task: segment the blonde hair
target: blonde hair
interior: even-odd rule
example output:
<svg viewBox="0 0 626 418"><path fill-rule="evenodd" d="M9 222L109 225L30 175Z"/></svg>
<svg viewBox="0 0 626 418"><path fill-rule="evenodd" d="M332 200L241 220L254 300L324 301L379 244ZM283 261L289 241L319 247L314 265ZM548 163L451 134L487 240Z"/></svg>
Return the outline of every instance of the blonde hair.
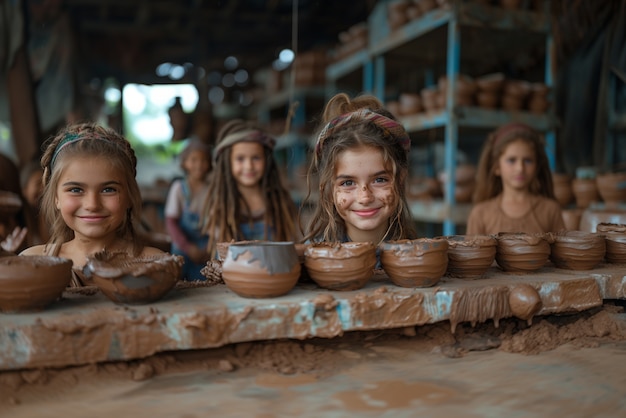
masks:
<svg viewBox="0 0 626 418"><path fill-rule="evenodd" d="M74 232L65 223L63 219L59 214L55 204L57 189L61 176L67 166L77 158L94 157L104 159L123 175L130 205L125 222L118 229L117 234L119 238L132 240L134 255L140 254L144 245L137 234L142 205L141 194L136 179L136 168L137 160L134 152L129 142L114 130L94 124L84 123L66 126L55 136L46 141L44 154L41 159L41 165L44 170L43 178L44 188L42 199L41 210L44 217L51 230L49 243L62 243L71 240L74 236Z"/></svg>
<svg viewBox="0 0 626 418"><path fill-rule="evenodd" d="M503 126L488 135L482 150L477 170L476 185L473 196L473 202L478 203L492 198L500 194L503 189L501 178L496 173L499 159L510 143L520 140L531 146L534 150L537 163L537 170L529 188L531 193L554 199L553 182L549 163L545 149L545 144L541 135L535 130L525 124L517 123L510 123Z"/></svg>
<svg viewBox="0 0 626 418"><path fill-rule="evenodd" d="M337 161L340 154L346 150L362 146L374 148L380 151L386 164L390 164L393 172L393 188L399 201L394 215L390 220L389 231L385 239L392 240L416 237L414 224L406 198L406 183L408 175L408 163L407 144L408 136L399 123L393 122L394 129L390 130L370 119L351 118L352 114L366 109L378 115L383 116L385 121L389 122L395 121L395 117L383 107L381 102L373 95L362 95L351 99L346 93L340 93L331 98L324 109L314 158L310 164L307 177L308 191L303 207L312 200L313 186L312 178L319 176L319 199L303 239L310 240L335 242L344 240L346 236L346 227L334 204L333 193L333 183ZM338 118L343 118L338 124ZM304 227L299 225L304 232Z"/></svg>
<svg viewBox="0 0 626 418"><path fill-rule="evenodd" d="M251 133L250 139L242 138L237 142L256 142L263 145L265 156L265 168L260 185L263 192L265 211L263 221L265 225L265 238L269 239L271 230L273 239L279 241L290 241L296 239L294 219L296 215L296 209L289 193L283 185L272 151L273 140L252 122L238 119L226 123L218 133L214 167L209 176L209 190L204 207L204 224L203 231L209 235L207 250L210 255L215 253L217 243L244 239L240 225L245 214L251 214L250 209L238 189L236 179L232 176L231 159L232 144L220 147L236 134L247 132Z"/></svg>

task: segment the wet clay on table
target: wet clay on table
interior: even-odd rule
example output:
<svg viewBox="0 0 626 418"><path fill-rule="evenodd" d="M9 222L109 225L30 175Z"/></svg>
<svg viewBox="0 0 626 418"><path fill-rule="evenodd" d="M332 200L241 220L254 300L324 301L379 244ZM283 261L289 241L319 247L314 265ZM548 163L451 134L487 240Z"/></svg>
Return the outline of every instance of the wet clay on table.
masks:
<svg viewBox="0 0 626 418"><path fill-rule="evenodd" d="M293 242L266 242L233 243L229 245L226 257L222 265L222 277L227 287L240 296L250 298L265 298L281 296L291 291L296 284L301 271L301 266Z"/></svg>
<svg viewBox="0 0 626 418"><path fill-rule="evenodd" d="M167 253L148 257L131 257L127 253L102 251L88 257L83 272L86 276L90 278L103 294L115 303L126 304L146 304L154 302L162 298L175 286L176 282L180 279L184 260L181 256L172 255Z"/></svg>
<svg viewBox="0 0 626 418"><path fill-rule="evenodd" d="M606 249L605 239L603 235L594 233L589 233L581 231L567 231L559 233L553 233L553 241L551 245L551 254L550 258L556 267L565 269L576 270L590 270L604 260Z"/></svg>
<svg viewBox="0 0 626 418"><path fill-rule="evenodd" d="M310 278L320 287L331 290L347 291L360 289L369 281L373 274L376 263L376 247L370 242L357 242L333 243L321 242L307 245L304 251L304 264Z"/></svg>
<svg viewBox="0 0 626 418"><path fill-rule="evenodd" d="M458 278L469 279L476 279L481 277L489 268L492 265L495 258L497 243L496 239L492 236L488 235L455 235L443 237L448 240L448 260L447 275Z"/></svg>
<svg viewBox="0 0 626 418"><path fill-rule="evenodd" d="M381 244L381 262L383 268L395 285L403 287L430 287L435 285L446 272L448 264L448 249L449 245L447 239L440 237L436 238L423 238L412 240L387 241Z"/></svg>
<svg viewBox="0 0 626 418"><path fill-rule="evenodd" d="M51 256L15 256L0 257L0 311L7 312L38 311L44 308L62 295L64 289L70 284L71 276L72 260Z"/></svg>
<svg viewBox="0 0 626 418"><path fill-rule="evenodd" d="M505 271L523 273L532 272L540 269L546 264L549 258L551 250L549 241L550 237L543 234L509 233L499 233L496 237L498 243L496 250L496 263Z"/></svg>
<svg viewBox="0 0 626 418"><path fill-rule="evenodd" d="M533 317L543 306L539 293L531 284L519 284L510 290L509 297L509 303L512 313L519 318L528 321L530 326Z"/></svg>

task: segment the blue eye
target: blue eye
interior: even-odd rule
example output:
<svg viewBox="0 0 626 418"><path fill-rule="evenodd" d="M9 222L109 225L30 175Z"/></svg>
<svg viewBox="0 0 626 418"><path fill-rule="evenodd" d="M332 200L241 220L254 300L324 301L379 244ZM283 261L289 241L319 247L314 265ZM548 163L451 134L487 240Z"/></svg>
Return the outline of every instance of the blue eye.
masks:
<svg viewBox="0 0 626 418"><path fill-rule="evenodd" d="M346 180L342 182L341 181L340 186L344 186L348 187L356 185L354 184L356 183L352 180Z"/></svg>

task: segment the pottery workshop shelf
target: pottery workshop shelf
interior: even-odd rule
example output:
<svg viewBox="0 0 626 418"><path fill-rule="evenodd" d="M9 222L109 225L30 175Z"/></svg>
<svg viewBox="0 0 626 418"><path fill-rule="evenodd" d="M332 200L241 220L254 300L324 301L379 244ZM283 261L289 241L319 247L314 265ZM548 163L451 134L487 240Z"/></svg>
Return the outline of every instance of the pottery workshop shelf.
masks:
<svg viewBox="0 0 626 418"><path fill-rule="evenodd" d="M444 277L437 286L429 288L403 288L394 286L384 274L377 275L362 290L343 292L321 290L311 283L300 284L285 296L267 299L248 299L237 296L225 286L176 288L161 301L148 305L128 306L114 304L99 293L86 288L65 292L63 298L41 312L14 314L0 313L0 370L67 366L143 358L164 351L212 348L239 342L280 339L331 338L350 331L383 329L416 326L450 320L452 331L457 324L494 321L513 316L508 300L510 293L521 285L529 285L537 290L543 305L537 315L582 311L602 305L604 299L626 299L626 276L623 266L602 265L589 271L560 270L548 265L534 274L518 275L505 273L492 266L481 280L466 280Z"/></svg>

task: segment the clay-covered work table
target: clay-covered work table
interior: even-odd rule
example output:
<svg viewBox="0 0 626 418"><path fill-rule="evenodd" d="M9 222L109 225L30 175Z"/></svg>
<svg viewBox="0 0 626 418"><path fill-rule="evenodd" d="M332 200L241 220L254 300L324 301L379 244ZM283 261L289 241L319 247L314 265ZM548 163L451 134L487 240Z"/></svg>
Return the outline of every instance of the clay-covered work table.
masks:
<svg viewBox="0 0 626 418"><path fill-rule="evenodd" d="M0 370L47 367L59 367L99 362L143 358L162 351L210 348L238 342L287 338L302 339L315 337L330 338L351 331L416 326L450 320L452 331L457 324L464 322L479 323L513 316L507 299L512 288L523 283L531 284L540 294L543 306L537 315L581 311L602 305L604 299L626 299L626 265L603 264L597 268L587 271L563 270L548 266L532 274L509 274L492 267L482 279L470 281L445 277L433 288L413 289L396 287L383 275L376 275L365 288L357 291L340 292L318 289L314 283L301 283L286 296L270 299L247 299L237 296L224 286L177 288L164 299L151 305L133 306L116 305L98 292L66 292L63 298L42 312L14 314L0 313Z"/></svg>

